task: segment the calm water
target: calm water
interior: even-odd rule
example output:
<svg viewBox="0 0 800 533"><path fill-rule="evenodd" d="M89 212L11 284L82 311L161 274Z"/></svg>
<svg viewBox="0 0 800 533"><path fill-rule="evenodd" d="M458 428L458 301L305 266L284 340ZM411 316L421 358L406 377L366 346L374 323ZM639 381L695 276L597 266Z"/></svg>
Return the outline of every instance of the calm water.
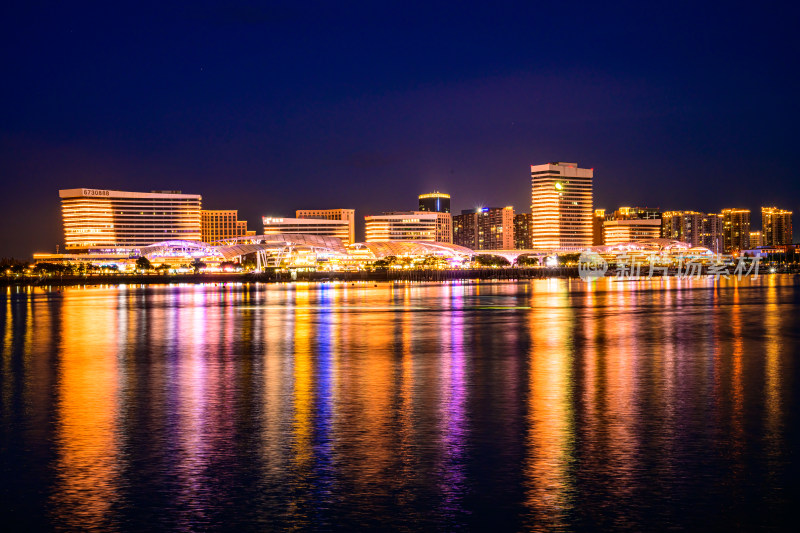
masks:
<svg viewBox="0 0 800 533"><path fill-rule="evenodd" d="M800 281L790 276L767 276L751 282L601 282L590 287L580 281L546 280L515 284L192 286L73 288L62 291L5 292L0 298L0 470L0 518L3 528L128 529L438 528L443 529L749 529L792 525L799 499Z"/></svg>

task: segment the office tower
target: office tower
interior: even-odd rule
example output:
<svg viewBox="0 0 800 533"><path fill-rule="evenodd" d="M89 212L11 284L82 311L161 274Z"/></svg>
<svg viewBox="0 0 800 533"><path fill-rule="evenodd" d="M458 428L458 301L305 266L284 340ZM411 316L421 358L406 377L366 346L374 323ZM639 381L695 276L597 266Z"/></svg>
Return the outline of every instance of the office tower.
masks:
<svg viewBox="0 0 800 533"><path fill-rule="evenodd" d="M265 235L288 234L300 234L335 237L341 239L343 244L349 243L350 233L350 223L346 220L334 220L311 218L288 218L264 216L262 219Z"/></svg>
<svg viewBox="0 0 800 533"><path fill-rule="evenodd" d="M723 218L721 214L713 213L708 213L703 217L702 224L701 245L715 253L722 253L723 249Z"/></svg>
<svg viewBox="0 0 800 533"><path fill-rule="evenodd" d="M365 216L365 224L366 242L379 242L400 240L423 241L436 242L438 213L414 211L407 212L388 212L381 215L371 215Z"/></svg>
<svg viewBox="0 0 800 533"><path fill-rule="evenodd" d="M704 216L702 213L693 211L666 211L662 215L661 237L668 239L675 240L687 243L694 247L699 246L703 246L703 226Z"/></svg>
<svg viewBox="0 0 800 533"><path fill-rule="evenodd" d="M757 248L763 246L763 237L761 231L751 231L749 234L749 238L750 248Z"/></svg>
<svg viewBox="0 0 800 533"><path fill-rule="evenodd" d="M78 188L60 190L66 251L124 247L140 248L158 242L169 240L201 241L201 195L183 194L179 191L154 191L150 193Z"/></svg>
<svg viewBox="0 0 800 533"><path fill-rule="evenodd" d="M609 219L604 222L604 244L607 246L658 238L661 233L661 220L657 219L646 219L631 218L627 219Z"/></svg>
<svg viewBox="0 0 800 533"><path fill-rule="evenodd" d="M514 248L527 250L532 249L532 214L528 213L520 213L514 215Z"/></svg>
<svg viewBox="0 0 800 533"><path fill-rule="evenodd" d="M454 216L454 243L476 250L508 250L514 248L514 216L513 207L508 206L503 208L491 208L485 207L472 211L462 211L461 215Z"/></svg>
<svg viewBox="0 0 800 533"><path fill-rule="evenodd" d="M299 219L317 219L343 221L347 221L349 225L348 237L342 240L344 245L355 243L355 220L354 209L328 209L326 210L296 210L296 217Z"/></svg>
<svg viewBox="0 0 800 533"><path fill-rule="evenodd" d="M255 235L255 231L247 231L247 221L243 220L238 220L238 210L201 210L201 241L211 243L238 237L250 235Z"/></svg>
<svg viewBox="0 0 800 533"><path fill-rule="evenodd" d="M449 213L451 212L450 205L450 195L436 191L432 193L419 195L418 199L419 201L419 211Z"/></svg>
<svg viewBox="0 0 800 533"><path fill-rule="evenodd" d="M593 218L592 219L592 246L600 246L604 245L604 231L603 226L605 219L605 209L595 209Z"/></svg>
<svg viewBox="0 0 800 533"><path fill-rule="evenodd" d="M591 245L593 240L592 231L592 211L593 169L581 169L574 163L555 162L548 164L531 166L532 194L531 213L533 217L533 249L580 249Z"/></svg>
<svg viewBox="0 0 800 533"><path fill-rule="evenodd" d="M749 249L750 219L750 210L746 209L738 209L732 208L722 210L723 226L722 231L724 252L729 253L737 251Z"/></svg>
<svg viewBox="0 0 800 533"><path fill-rule="evenodd" d="M792 211L781 210L776 207L762 207L762 222L763 246L774 246L789 245L793 243Z"/></svg>

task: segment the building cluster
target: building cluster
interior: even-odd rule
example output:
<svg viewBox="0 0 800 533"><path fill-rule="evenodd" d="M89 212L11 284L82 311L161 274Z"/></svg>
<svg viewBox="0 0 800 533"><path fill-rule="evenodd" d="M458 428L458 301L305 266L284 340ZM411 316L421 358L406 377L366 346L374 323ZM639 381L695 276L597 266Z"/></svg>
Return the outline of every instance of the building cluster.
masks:
<svg viewBox="0 0 800 533"><path fill-rule="evenodd" d="M613 211L593 207L593 169L580 168L576 163L556 162L531 166L530 212L516 213L513 207L480 207L452 215L450 195L438 192L419 195L417 210L387 212L364 216L365 234L363 244L356 240L355 209L297 210L294 217L262 216L262 233L248 229L247 221L239 220L237 210L203 210L201 195L173 191L131 192L96 189L66 189L60 191L64 229L66 259L88 254L96 257L125 254L132 256L165 242L198 243L211 246L254 245L266 242L295 242L297 237L281 240L282 236L313 236L337 243L335 250L377 249L357 245L373 243L439 243L452 246L448 250L470 250L475 252L524 250L533 253L566 253L661 239L681 242L693 248L702 248L714 253L741 253L758 247L777 248L792 245L792 212L774 207L762 207L761 231L751 231L751 210L733 208L714 213L691 211L665 211L644 207L621 207ZM53 260L55 254L36 254Z"/></svg>

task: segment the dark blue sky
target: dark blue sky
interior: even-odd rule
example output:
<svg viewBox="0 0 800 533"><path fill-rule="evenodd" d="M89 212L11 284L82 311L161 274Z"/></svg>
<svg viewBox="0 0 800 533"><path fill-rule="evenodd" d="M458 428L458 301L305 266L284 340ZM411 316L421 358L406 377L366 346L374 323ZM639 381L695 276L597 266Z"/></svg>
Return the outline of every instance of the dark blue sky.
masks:
<svg viewBox="0 0 800 533"><path fill-rule="evenodd" d="M753 208L758 228L761 204L774 204L800 212L800 185L795 162L798 116L798 8L786 3L696 5L688 3L577 4L425 2L291 2L271 4L235 1L170 7L157 3L4 3L0 12L1 67L0 174L2 178L0 256L28 257L34 251L52 250L61 240L58 188L175 189L202 194L206 208L235 208L259 231L261 214L292 215L297 208L355 207L358 217L383 210L416 208L416 195L437 188L452 194L454 212L477 205L514 205L518 212L529 211L529 165L562 159L595 169L595 207L641 205L710 211L733 206Z"/></svg>

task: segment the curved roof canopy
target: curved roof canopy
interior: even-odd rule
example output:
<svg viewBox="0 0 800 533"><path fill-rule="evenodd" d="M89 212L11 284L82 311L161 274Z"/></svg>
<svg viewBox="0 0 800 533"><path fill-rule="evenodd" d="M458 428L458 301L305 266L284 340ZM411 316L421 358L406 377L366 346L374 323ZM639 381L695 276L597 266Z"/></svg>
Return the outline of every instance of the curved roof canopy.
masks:
<svg viewBox="0 0 800 533"><path fill-rule="evenodd" d="M216 256L220 255L216 247L200 241L172 240L168 240L155 243L139 249L141 255L148 257L159 257L182 256L203 257Z"/></svg>
<svg viewBox="0 0 800 533"><path fill-rule="evenodd" d="M382 242L376 242L354 243L349 248L354 251L367 249L378 259L389 256L410 255L424 255L428 254L443 255L453 257L459 257L473 254L473 250L465 247L448 243L424 241L384 241Z"/></svg>
<svg viewBox="0 0 800 533"><path fill-rule="evenodd" d="M701 247L693 247L688 243L675 240L660 238L638 241L606 246L599 246L591 247L589 250L600 253L648 252L657 253L687 253L709 255L713 253L707 248Z"/></svg>
<svg viewBox="0 0 800 533"><path fill-rule="evenodd" d="M346 249L340 238L335 237L304 234L280 233L282 234L246 236L226 240L224 245L216 246L220 253L228 259L247 254L264 250L274 250L278 249L302 247L334 253L346 254Z"/></svg>

